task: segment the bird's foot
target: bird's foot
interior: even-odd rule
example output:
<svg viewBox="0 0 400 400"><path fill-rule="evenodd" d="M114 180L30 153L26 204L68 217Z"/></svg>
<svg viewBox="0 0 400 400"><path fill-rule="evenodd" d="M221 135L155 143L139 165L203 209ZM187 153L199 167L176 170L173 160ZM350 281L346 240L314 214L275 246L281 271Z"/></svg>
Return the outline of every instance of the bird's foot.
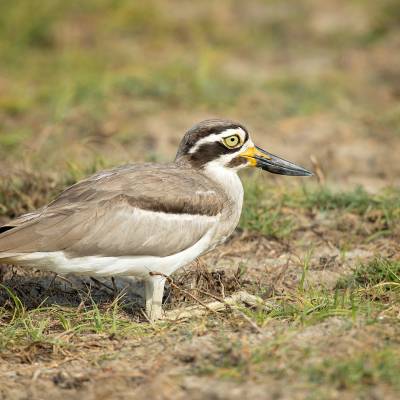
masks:
<svg viewBox="0 0 400 400"><path fill-rule="evenodd" d="M148 319L152 322L163 318L162 303L165 281L165 277L157 275L149 277L145 282L145 308Z"/></svg>

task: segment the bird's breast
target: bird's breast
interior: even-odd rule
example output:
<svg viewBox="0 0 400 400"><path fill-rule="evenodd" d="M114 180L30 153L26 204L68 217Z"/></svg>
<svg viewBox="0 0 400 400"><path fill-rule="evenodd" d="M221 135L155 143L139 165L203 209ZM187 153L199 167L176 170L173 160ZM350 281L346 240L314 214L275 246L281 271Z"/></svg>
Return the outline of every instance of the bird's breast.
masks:
<svg viewBox="0 0 400 400"><path fill-rule="evenodd" d="M225 193L227 197L227 201L222 211L214 237L212 241L212 249L220 244L221 244L233 233L239 222L242 210L244 193L242 182L236 172L232 170L225 169L221 171L213 171L212 175L212 179L218 183Z"/></svg>

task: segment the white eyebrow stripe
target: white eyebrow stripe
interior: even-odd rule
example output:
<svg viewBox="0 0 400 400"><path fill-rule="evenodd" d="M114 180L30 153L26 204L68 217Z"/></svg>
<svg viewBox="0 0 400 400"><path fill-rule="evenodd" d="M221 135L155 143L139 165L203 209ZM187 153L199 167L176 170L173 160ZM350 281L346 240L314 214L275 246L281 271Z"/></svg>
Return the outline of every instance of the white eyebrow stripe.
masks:
<svg viewBox="0 0 400 400"><path fill-rule="evenodd" d="M240 136L241 140L242 144L243 143L246 135L242 128L230 128L223 131L218 135L221 136L224 138L237 134Z"/></svg>
<svg viewBox="0 0 400 400"><path fill-rule="evenodd" d="M205 137L201 139L190 149L189 154L193 154L194 153L204 144L208 143L212 143L220 141L221 138L224 138L237 134L240 136L242 145L245 140L246 135L243 129L239 127L237 128L230 128L223 131L217 134L212 134Z"/></svg>
<svg viewBox="0 0 400 400"><path fill-rule="evenodd" d="M193 154L194 153L204 144L209 143L213 143L219 141L220 137L219 135L215 134L211 134L201 139L190 149L189 154Z"/></svg>

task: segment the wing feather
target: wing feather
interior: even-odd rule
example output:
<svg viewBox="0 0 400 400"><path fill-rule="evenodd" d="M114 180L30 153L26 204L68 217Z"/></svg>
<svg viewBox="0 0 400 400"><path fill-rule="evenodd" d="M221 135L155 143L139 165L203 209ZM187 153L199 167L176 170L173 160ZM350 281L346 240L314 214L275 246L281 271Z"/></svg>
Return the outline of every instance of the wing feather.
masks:
<svg viewBox="0 0 400 400"><path fill-rule="evenodd" d="M27 217L20 217L14 227L0 234L0 255L21 253L63 251L72 256L100 255L107 256L132 255L167 256L190 247L199 240L218 222L226 197L219 187L199 172L174 165L162 166L151 164L131 165L100 173L76 184L66 190L56 199L45 208ZM7 226L13 226L11 221Z"/></svg>

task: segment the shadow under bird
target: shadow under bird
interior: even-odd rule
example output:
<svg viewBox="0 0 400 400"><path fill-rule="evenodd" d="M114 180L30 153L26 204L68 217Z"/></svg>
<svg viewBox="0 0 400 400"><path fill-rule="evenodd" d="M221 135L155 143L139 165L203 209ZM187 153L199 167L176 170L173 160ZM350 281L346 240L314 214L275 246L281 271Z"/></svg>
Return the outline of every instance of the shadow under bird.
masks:
<svg viewBox="0 0 400 400"><path fill-rule="evenodd" d="M276 174L299 176L309 176L313 174L301 167L265 151L254 145L245 127L233 121L214 119L201 122L191 128L183 137L174 162L170 164L132 164L100 172L69 187L47 206L37 211L23 215L0 228L0 262L53 271L59 274L71 273L92 276L131 276L145 279L145 306L148 317L152 320L162 317L162 300L166 277L222 243L230 236L239 222L243 201L243 186L236 172L246 167L257 167Z"/></svg>

